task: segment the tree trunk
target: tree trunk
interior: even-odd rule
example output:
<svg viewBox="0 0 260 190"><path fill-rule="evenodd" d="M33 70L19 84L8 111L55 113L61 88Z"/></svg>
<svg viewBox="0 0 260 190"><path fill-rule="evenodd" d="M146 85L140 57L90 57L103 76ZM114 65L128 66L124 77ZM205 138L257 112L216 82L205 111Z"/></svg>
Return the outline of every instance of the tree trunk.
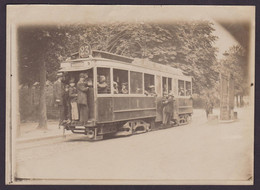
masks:
<svg viewBox="0 0 260 190"><path fill-rule="evenodd" d="M236 97L236 106L239 107L238 96L237 94Z"/></svg>
<svg viewBox="0 0 260 190"><path fill-rule="evenodd" d="M240 98L240 106L243 107L244 106L243 101L243 95L241 95Z"/></svg>
<svg viewBox="0 0 260 190"><path fill-rule="evenodd" d="M46 101L46 67L45 62L41 63L40 64L40 96L39 113L39 123L38 128L41 129L47 129L47 118Z"/></svg>

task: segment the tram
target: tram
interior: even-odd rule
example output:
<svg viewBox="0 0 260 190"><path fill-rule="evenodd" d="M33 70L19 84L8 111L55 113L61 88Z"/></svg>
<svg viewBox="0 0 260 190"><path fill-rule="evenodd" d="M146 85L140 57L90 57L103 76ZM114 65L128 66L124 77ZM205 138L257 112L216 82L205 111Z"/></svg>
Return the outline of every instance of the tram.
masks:
<svg viewBox="0 0 260 190"><path fill-rule="evenodd" d="M92 50L87 46L82 46L78 52L73 54L69 59L61 63L59 72L63 73L68 77L72 77L78 80L79 73L87 73L91 83L88 93L89 121L83 123L78 121L74 121L64 124L64 128L78 134L84 134L90 139L97 140L102 139L104 135L110 134L115 136L128 135L150 131L154 129L157 123L161 123L163 111L162 100L164 93L174 93L174 113L171 120L177 125L181 125L189 123L193 112L192 101L192 78L183 74L182 70L168 66L152 62L146 59L136 59L97 50ZM100 91L98 87L100 76L103 76L108 87L106 91Z"/></svg>

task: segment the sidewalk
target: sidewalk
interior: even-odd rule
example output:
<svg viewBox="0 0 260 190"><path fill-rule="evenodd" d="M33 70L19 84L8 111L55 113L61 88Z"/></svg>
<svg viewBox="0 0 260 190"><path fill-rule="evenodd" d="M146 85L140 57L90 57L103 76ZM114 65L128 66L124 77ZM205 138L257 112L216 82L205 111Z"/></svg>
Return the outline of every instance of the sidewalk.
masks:
<svg viewBox="0 0 260 190"><path fill-rule="evenodd" d="M31 122L21 123L20 126L20 135L17 139L17 142L20 143L26 142L37 141L41 140L54 138L63 137L63 127L59 127L61 128L59 130L58 121L48 121L47 128L48 129L37 129L38 123L36 122ZM66 136L74 134L70 131L65 131L65 134Z"/></svg>

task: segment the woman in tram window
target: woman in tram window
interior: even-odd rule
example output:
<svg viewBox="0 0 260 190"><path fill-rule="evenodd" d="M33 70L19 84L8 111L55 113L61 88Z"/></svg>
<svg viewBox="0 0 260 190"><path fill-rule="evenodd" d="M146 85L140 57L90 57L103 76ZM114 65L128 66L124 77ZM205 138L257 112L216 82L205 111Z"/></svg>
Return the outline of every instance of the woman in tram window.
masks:
<svg viewBox="0 0 260 190"><path fill-rule="evenodd" d="M114 94L118 94L119 92L118 87L118 83L114 81L113 84L113 86Z"/></svg>
<svg viewBox="0 0 260 190"><path fill-rule="evenodd" d="M128 94L128 87L127 83L122 83L122 87L121 92L123 94Z"/></svg>
<svg viewBox="0 0 260 190"><path fill-rule="evenodd" d="M99 78L99 81L97 85L98 87L98 93L100 94L104 94L108 93L108 85L106 81L106 77L103 75L102 74Z"/></svg>

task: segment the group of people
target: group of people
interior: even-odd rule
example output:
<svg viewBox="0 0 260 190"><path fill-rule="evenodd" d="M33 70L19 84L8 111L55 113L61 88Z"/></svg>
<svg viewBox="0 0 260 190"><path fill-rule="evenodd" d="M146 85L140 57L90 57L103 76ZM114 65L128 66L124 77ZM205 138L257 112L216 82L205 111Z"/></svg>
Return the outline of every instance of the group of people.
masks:
<svg viewBox="0 0 260 190"><path fill-rule="evenodd" d="M125 82L121 84L121 88L119 90L119 86L118 83L114 81L113 84L114 95L115 94L128 94L128 86L127 82Z"/></svg>
<svg viewBox="0 0 260 190"><path fill-rule="evenodd" d="M93 79L89 78L87 73L79 73L77 82L73 76L66 80L64 73L57 73L57 80L54 84L53 92L55 101L55 104L59 107L60 115L60 119L59 126L72 121L79 121L84 123L89 121L89 117L91 119L93 118L94 100ZM169 93L164 92L162 101L163 111L163 125L165 126L170 124L173 115L174 109L174 101L175 101L173 93ZM100 93L107 93L108 87L105 76L101 75L97 83L98 91ZM122 93L123 94L128 94L128 87L127 83L122 83L120 91L118 88L118 84L115 82L113 83L114 89L114 94ZM156 96L155 88L152 84L145 92L146 95Z"/></svg>
<svg viewBox="0 0 260 190"><path fill-rule="evenodd" d="M91 104L90 99L91 101L92 96L94 96L93 91L93 84L92 79L88 78L88 77L87 73L79 73L79 78L77 82L77 84L74 77L70 77L69 82L66 82L64 74L58 72L57 76L57 80L54 84L54 89L53 87L54 93L53 92L56 105L58 105L60 113L60 119L59 126L64 124L65 123L69 123L73 121L87 122L90 116L91 117L89 110L89 106L92 107Z"/></svg>

